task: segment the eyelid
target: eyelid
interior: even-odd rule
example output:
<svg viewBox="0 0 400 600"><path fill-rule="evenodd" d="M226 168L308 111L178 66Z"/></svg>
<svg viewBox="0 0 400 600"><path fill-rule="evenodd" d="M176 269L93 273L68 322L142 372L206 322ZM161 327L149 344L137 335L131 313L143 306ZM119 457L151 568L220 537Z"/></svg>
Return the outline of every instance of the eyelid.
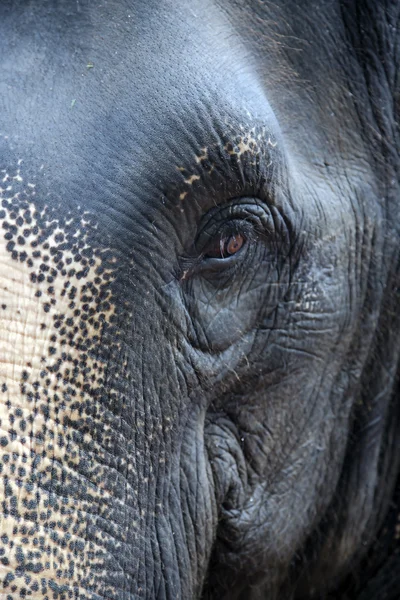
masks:
<svg viewBox="0 0 400 600"><path fill-rule="evenodd" d="M271 216L270 212L263 202L258 198L252 196L248 197L236 198L223 206L217 206L208 211L206 215L203 218L201 224L200 235L203 230L207 229L211 221L216 221L241 220L245 221L252 220L257 220L265 225L268 220L270 220Z"/></svg>
<svg viewBox="0 0 400 600"><path fill-rule="evenodd" d="M258 198L252 197L242 197L233 199L222 207L218 206L214 207L205 214L200 224L197 235L191 246L187 250L187 254L179 258L179 278L182 282L194 275L205 273L219 272L230 273L232 269L236 269L248 254L248 250L258 241L267 242L270 235L274 236L275 226L274 219L268 206ZM216 235L228 237L239 233L245 238L245 242L239 251L224 258L209 257L205 256L206 247Z"/></svg>
<svg viewBox="0 0 400 600"><path fill-rule="evenodd" d="M240 250L236 253L228 256L223 259L219 258L205 256L204 252L206 245L210 242L211 238L210 236L206 243L202 244L202 250L195 248L194 255L190 257L182 257L180 261L180 270L181 274L180 279L182 281L189 279L192 275L213 271L218 272L225 271L237 263L243 255L250 242L255 239L254 231L250 233L250 228L248 224L246 227L247 232L244 234L245 242ZM224 231L228 236L238 232L238 225L232 226L232 222L224 224ZM222 227L213 232L213 237L221 232ZM237 218L231 221L238 221ZM228 225L231 229L226 229Z"/></svg>

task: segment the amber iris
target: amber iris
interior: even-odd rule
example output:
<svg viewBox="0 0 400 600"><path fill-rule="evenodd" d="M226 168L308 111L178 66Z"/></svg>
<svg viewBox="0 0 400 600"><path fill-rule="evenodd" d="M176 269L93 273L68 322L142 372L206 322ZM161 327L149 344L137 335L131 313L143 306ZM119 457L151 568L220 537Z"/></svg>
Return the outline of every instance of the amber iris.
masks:
<svg viewBox="0 0 400 600"><path fill-rule="evenodd" d="M230 237L218 237L214 239L208 247L204 255L209 258L223 259L230 256L235 254L241 249L245 242L245 239L243 235L237 233L229 236Z"/></svg>
<svg viewBox="0 0 400 600"><path fill-rule="evenodd" d="M238 252L242 247L244 243L244 237L239 234L235 234L237 235L232 235L228 240L226 246L226 250L227 254L232 255Z"/></svg>

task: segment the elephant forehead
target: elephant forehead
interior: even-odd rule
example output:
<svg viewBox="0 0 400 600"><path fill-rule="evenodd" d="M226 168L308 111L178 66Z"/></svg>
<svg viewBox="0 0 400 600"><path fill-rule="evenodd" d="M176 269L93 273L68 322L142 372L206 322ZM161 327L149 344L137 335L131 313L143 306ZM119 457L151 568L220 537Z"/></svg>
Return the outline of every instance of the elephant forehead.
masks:
<svg viewBox="0 0 400 600"><path fill-rule="evenodd" d="M90 451L101 457L105 452L82 425L88 420L100 422L106 439L108 426L101 416L105 409L101 400L105 382L105 360L99 350L100 342L115 318L115 306L111 289L116 260L107 250L97 251L88 242L87 236L91 226L85 214L61 217L46 206L38 209L35 199L35 186L24 181L18 167L13 173L3 172L0 180L2 205L0 212L2 231L0 238L0 441L2 452L0 460L0 495L3 500L3 514L0 526L1 573L4 585L14 586L14 591L28 590L31 597L42 598L48 582L57 580L58 590L65 585L86 588L95 581L85 583L84 574L90 565L101 563L99 547L107 541L93 539L91 547L80 548L80 565L73 564L83 534L93 517L93 508L108 496L101 469L91 466ZM79 482L83 492L78 501L60 497L57 485L63 483L65 490L80 478L74 467L85 459L88 465ZM87 448L86 457L74 439L74 433Z"/></svg>

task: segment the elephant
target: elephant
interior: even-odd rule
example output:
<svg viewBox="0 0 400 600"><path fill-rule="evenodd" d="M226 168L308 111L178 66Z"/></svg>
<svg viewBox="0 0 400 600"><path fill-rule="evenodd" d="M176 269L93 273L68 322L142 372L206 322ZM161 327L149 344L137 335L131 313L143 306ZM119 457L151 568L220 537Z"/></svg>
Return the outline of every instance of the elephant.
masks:
<svg viewBox="0 0 400 600"><path fill-rule="evenodd" d="M2 0L0 7L0 502L0 598L64 600L202 599L245 600L397 600L400 596L400 485L399 481L400 225L400 4L389 0Z"/></svg>

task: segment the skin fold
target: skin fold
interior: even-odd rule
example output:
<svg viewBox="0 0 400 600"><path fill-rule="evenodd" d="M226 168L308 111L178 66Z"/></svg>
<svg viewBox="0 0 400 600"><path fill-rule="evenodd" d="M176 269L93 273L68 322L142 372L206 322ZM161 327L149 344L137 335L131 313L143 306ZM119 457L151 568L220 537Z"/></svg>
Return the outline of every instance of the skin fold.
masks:
<svg viewBox="0 0 400 600"><path fill-rule="evenodd" d="M388 0L128 0L80 1L2 0L0 14L0 599L115 600L151 599L394 600L400 598L399 369L400 334L399 185L399 5Z"/></svg>

